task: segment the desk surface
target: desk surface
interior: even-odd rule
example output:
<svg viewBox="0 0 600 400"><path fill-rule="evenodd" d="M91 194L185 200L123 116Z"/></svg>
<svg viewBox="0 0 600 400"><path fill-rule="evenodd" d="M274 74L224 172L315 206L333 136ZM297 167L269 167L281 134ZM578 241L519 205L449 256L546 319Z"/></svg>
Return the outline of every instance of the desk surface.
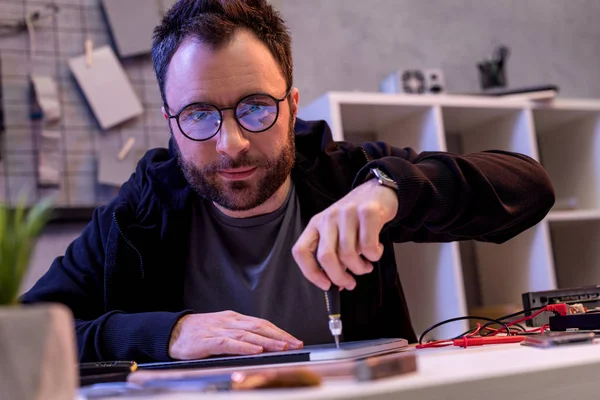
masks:
<svg viewBox="0 0 600 400"><path fill-rule="evenodd" d="M477 396L489 400L513 398L526 394L528 400L566 399L584 396L596 396L600 390L600 380L597 375L600 370L600 344L578 345L547 349L532 348L515 344L506 344L464 349L454 348L411 350L417 352L418 372L374 382L327 381L319 388L284 390L269 390L223 393L169 395L169 399L180 400L203 399L246 399L267 400L284 398L289 399L395 399L410 400L436 398L463 400ZM151 399L166 399L166 396L156 396ZM138 400L146 397L134 397Z"/></svg>

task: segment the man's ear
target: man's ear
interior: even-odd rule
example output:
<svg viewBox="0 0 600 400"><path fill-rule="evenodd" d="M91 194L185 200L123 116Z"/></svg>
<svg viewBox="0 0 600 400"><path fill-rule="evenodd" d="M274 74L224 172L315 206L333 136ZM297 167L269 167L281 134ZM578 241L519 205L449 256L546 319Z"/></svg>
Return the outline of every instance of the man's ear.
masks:
<svg viewBox="0 0 600 400"><path fill-rule="evenodd" d="M290 93L292 109L292 115L294 119L297 117L299 101L299 91L295 86L291 91Z"/></svg>
<svg viewBox="0 0 600 400"><path fill-rule="evenodd" d="M166 121L168 121L169 117L166 111L164 106L162 106L161 109L163 117Z"/></svg>

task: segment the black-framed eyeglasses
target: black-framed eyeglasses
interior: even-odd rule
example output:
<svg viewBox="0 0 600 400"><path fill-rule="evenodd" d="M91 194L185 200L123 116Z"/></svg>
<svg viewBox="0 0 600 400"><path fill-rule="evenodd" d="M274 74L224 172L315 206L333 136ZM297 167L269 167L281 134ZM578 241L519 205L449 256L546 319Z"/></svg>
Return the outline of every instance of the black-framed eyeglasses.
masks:
<svg viewBox="0 0 600 400"><path fill-rule="evenodd" d="M195 141L203 141L208 140L215 136L221 128L223 120L223 110L234 110L234 117L237 123L247 131L257 133L265 131L272 127L278 119L279 113L279 103L285 100L291 92L290 87L284 96L278 99L269 94L263 93L250 94L242 98L232 107L220 108L212 104L203 102L192 103L185 106L174 115L168 115L169 119L176 119L180 131L189 139Z"/></svg>

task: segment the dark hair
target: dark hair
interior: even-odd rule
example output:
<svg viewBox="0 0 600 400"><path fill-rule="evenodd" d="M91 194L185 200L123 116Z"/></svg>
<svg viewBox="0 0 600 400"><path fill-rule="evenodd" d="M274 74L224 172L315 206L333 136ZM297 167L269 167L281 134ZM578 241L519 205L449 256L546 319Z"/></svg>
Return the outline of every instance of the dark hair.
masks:
<svg viewBox="0 0 600 400"><path fill-rule="evenodd" d="M217 49L231 41L239 28L246 28L256 35L267 47L279 65L286 81L287 87L291 88L293 80L293 66L291 50L291 37L280 14L265 0L178 0L176 4L167 12L162 21L154 30L152 49L152 56L155 73L157 78L163 103L167 105L165 87L167 71L172 58L182 41L188 37L193 37Z"/></svg>

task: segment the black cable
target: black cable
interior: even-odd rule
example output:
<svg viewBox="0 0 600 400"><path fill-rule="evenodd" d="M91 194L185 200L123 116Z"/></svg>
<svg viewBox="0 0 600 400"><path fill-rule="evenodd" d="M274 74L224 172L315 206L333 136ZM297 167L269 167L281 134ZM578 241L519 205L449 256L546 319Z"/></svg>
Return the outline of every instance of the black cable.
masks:
<svg viewBox="0 0 600 400"><path fill-rule="evenodd" d="M522 310L508 315L503 316L497 319L497 321L502 321L519 316L528 312L541 310L542 309L546 307L547 306L542 306L540 307L535 307L527 309ZM475 330L470 330L452 339L457 339L461 338L470 333L474 331ZM482 332L484 330L492 324L488 322L481 327ZM526 331L526 328L522 330ZM513 326L515 325L510 325ZM486 335L481 335L484 336Z"/></svg>
<svg viewBox="0 0 600 400"><path fill-rule="evenodd" d="M462 317L458 317L445 320L438 323L428 328L420 335L418 343L422 345L422 341L426 334L432 331L432 330L448 323L464 320L481 320L488 321L492 323L495 323L503 327L507 331L507 335L510 335L510 330L506 324L498 320L485 317L473 316L464 316Z"/></svg>
<svg viewBox="0 0 600 400"><path fill-rule="evenodd" d="M515 325L510 325L518 328L519 328L520 331L525 332L528 330L523 326L520 324L513 324Z"/></svg>

